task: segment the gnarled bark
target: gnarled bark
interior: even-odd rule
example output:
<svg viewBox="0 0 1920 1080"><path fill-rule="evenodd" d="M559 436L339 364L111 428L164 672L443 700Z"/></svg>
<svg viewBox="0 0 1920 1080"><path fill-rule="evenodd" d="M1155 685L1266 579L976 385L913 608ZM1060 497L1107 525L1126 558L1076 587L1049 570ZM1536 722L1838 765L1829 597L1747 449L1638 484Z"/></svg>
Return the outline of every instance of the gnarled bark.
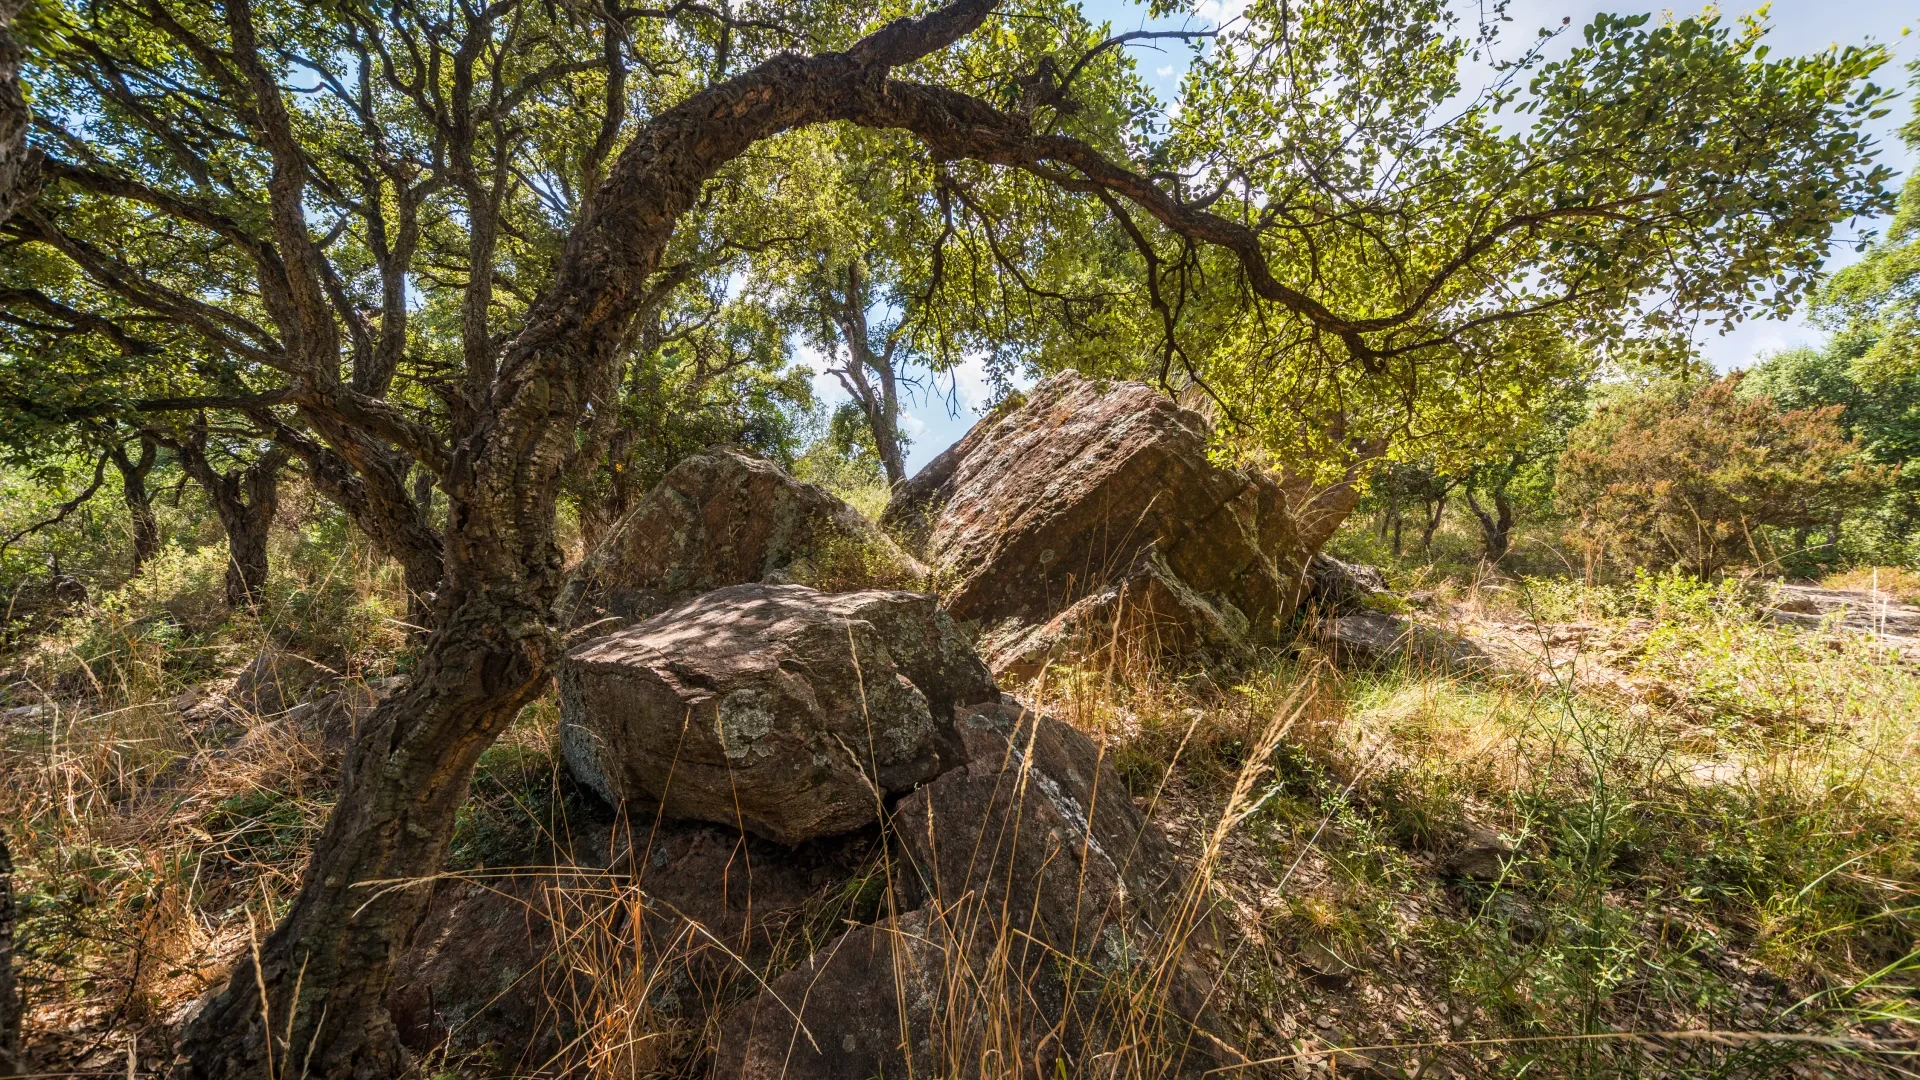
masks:
<svg viewBox="0 0 1920 1080"><path fill-rule="evenodd" d="M438 870L476 760L545 684L551 645L536 584L522 580L469 589L453 603L406 691L381 703L365 723L344 761L338 798L287 918L260 947L258 978L246 958L227 987L193 1022L183 1045L194 1075L214 1077L305 1075L317 1077L384 1077L400 1075L407 1063L384 1004L392 963L429 895L419 884Z"/></svg>
<svg viewBox="0 0 1920 1080"><path fill-rule="evenodd" d="M12 889L13 864L4 833L0 831L0 1077L27 1074L21 1039L21 1021L22 1005L13 965L15 913Z"/></svg>
<svg viewBox="0 0 1920 1080"><path fill-rule="evenodd" d="M131 574L138 575L145 564L158 554L160 543L158 523L146 481L156 461L157 445L150 436L139 437L140 451L137 457L129 454L125 445L116 441L109 444L108 453L121 477L123 500L128 510L133 548Z"/></svg>
<svg viewBox="0 0 1920 1080"><path fill-rule="evenodd" d="M576 432L591 401L606 401L619 352L676 223L717 169L767 136L844 115L847 99L877 90L890 67L917 59L975 29L993 6L990 0L961 0L922 17L897 20L843 53L778 57L665 111L635 134L568 240L551 289L530 308L525 324L484 379L469 371L467 428L437 469L450 506L443 590L427 652L407 691L379 706L348 755L338 800L286 919L189 1026L183 1041L192 1075L227 1079L296 1072L329 1077L383 1077L399 1072L404 1057L384 1002L393 960L419 911L425 892L403 885L438 869L477 757L547 683L557 643L549 622L561 582L561 555L553 539L560 481L576 464ZM276 148L275 223L309 257L294 160ZM243 54L252 44L241 3L234 33ZM316 412L345 399L318 395ZM278 97L256 77L256 98Z"/></svg>
<svg viewBox="0 0 1920 1080"><path fill-rule="evenodd" d="M35 196L39 188L41 155L26 141L31 119L18 71L24 59L24 50L11 31L11 25L24 0L0 0L0 222L4 222Z"/></svg>
<svg viewBox="0 0 1920 1080"><path fill-rule="evenodd" d="M225 584L226 605L237 610L257 608L262 603L269 567L267 543L272 520L278 507L278 476L288 457L286 450L276 447L248 466L223 472L216 470L206 452L204 429L172 442L184 470L204 489L228 537L229 553Z"/></svg>
<svg viewBox="0 0 1920 1080"><path fill-rule="evenodd" d="M1499 564L1511 549L1511 534L1514 523L1514 506L1503 481L1493 486L1490 492L1492 507L1491 513L1477 501L1472 487L1465 488L1465 501L1481 527L1483 542L1484 556L1489 563Z"/></svg>

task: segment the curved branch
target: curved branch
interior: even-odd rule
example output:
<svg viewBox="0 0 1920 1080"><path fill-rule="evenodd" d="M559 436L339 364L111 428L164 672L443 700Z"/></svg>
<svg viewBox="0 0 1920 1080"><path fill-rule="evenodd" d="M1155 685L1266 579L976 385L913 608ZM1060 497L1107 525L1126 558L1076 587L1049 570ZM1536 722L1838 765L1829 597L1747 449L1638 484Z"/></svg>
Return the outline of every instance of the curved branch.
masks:
<svg viewBox="0 0 1920 1080"><path fill-rule="evenodd" d="M1196 40L1217 37L1217 31L1159 31L1137 30L1109 37L1088 51L1067 71L1058 84L1057 92L1064 94L1074 80L1089 63L1103 53L1132 41L1166 39Z"/></svg>
<svg viewBox="0 0 1920 1080"><path fill-rule="evenodd" d="M94 496L103 484L105 467L109 456L103 452L97 461L91 483L75 498L59 505L54 515L18 531L0 542L0 556L15 543L33 533L57 524Z"/></svg>
<svg viewBox="0 0 1920 1080"><path fill-rule="evenodd" d="M1036 134L1023 118L1003 112L973 96L941 87L890 79L879 93L848 101L845 118L867 126L905 129L918 137L937 158L975 160L1021 168L1075 190L1108 192L1132 201L1176 234L1223 249L1237 258L1254 293L1307 319L1321 331L1340 338L1354 358L1377 374L1383 353L1362 336L1402 327L1422 315L1448 282L1510 234L1554 222L1582 218L1614 219L1628 208L1662 198L1662 189L1601 203L1565 206L1507 217L1485 228L1430 274L1424 286L1394 314L1364 318L1344 315L1275 277L1255 229L1181 201L1146 177L1114 162L1086 142L1069 136Z"/></svg>

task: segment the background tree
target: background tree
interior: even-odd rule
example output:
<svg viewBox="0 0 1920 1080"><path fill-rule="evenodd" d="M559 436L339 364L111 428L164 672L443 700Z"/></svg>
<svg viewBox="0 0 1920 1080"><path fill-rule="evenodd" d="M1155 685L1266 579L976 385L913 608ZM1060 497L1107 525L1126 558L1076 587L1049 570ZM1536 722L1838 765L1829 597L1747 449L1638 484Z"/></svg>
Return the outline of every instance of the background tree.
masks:
<svg viewBox="0 0 1920 1080"><path fill-rule="evenodd" d="M157 461L157 444L150 436L142 435L127 441L113 440L106 450L121 478L122 498L128 510L132 551L132 574L137 575L143 566L159 552L161 540L158 523L147 482ZM130 453L129 444L138 448Z"/></svg>
<svg viewBox="0 0 1920 1080"><path fill-rule="evenodd" d="M1841 430L1861 444L1864 459L1880 467L1887 479L1881 497L1824 521L1825 541L1816 547L1799 543L1806 556L1798 561L1808 569L1856 558L1899 564L1911 561L1920 542L1920 365L1904 366L1874 354L1875 337L1870 333L1842 333L1821 349L1799 348L1772 355L1754 368L1742 383L1742 392L1769 397L1782 407L1806 409L1828 407L1836 409Z"/></svg>
<svg viewBox="0 0 1920 1080"><path fill-rule="evenodd" d="M33 256L25 286L86 317L23 333L6 357L16 386L71 385L20 411L44 426L208 413L211 428L262 432L403 571L427 634L409 683L364 720L343 763L337 802L286 917L191 1024L182 1048L197 1075L258 1076L298 1056L317 1075L394 1075L403 1061L384 1003L391 962L422 912L422 890L381 885L430 879L440 864L478 757L545 688L564 641L554 605L566 580L556 521L570 479L596 466L621 418L616 396L643 316L723 256L733 206L768 206L758 156L828 123L867 127L960 179L1017 176L975 211L1106 222L1127 241L1128 291L1064 297L1082 323L1112 329L1110 359L1213 400L1229 450L1286 469L1291 491L1334 479L1301 543L1312 550L1351 508L1353 470L1412 423L1497 422L1565 373L1523 345L1546 335L1578 342L1563 363L1575 367L1630 330L1661 331L1796 304L1837 220L1885 206L1884 178L1857 126L1877 107L1878 48L1768 58L1757 23L1733 33L1714 20L1598 19L1565 62L1510 69L1490 92L1460 105L1462 59L1480 38L1439 1L1260 3L1191 70L1172 126L1111 125L1082 80L1127 62L1064 3L960 0L912 14L813 1L760 8L583 9L509 1L424 15L408 5L297 6L241 0L157 0L76 8L61 43L31 70L49 187L0 236ZM135 393L100 394L47 377L32 345L80 326L97 348L56 350L51 362L98 367ZM419 469L432 474L446 514L424 515L412 485Z"/></svg>
<svg viewBox="0 0 1920 1080"><path fill-rule="evenodd" d="M1566 447L1570 431L1588 415L1588 385L1579 380L1540 395L1533 412L1520 423L1497 436L1476 455L1462 488L1464 501L1481 530L1483 559L1492 564L1499 564L1511 553L1517 514L1523 506L1545 511L1551 504L1555 483L1553 465Z"/></svg>
<svg viewBox="0 0 1920 1080"><path fill-rule="evenodd" d="M1378 467L1369 479L1368 489L1377 515L1376 528L1381 540L1389 540L1395 558L1402 556L1404 546L1403 527L1406 511L1415 504L1421 508L1418 523L1421 553L1427 554L1443 519L1447 501L1464 480L1463 476L1440 472L1432 455L1411 459L1391 461Z"/></svg>
<svg viewBox="0 0 1920 1080"><path fill-rule="evenodd" d="M1122 264L1124 237L1074 202L1027 177L956 162L928 162L897 140L854 128L787 140L796 175L806 179L781 200L793 238L770 245L756 260L755 287L765 292L783 319L813 347L863 416L889 485L905 479L908 440L901 427L902 400L915 392L930 401L942 398L941 384L967 357L981 358L1004 385L1017 370L1035 374L1073 367L1088 371L1117 367L1102 347L1126 356L1123 373L1132 374L1134 335L1100 316L1126 307L1134 289ZM1116 143L1136 120L1143 91L1128 64L1099 64L1076 71L1076 124ZM1055 46L1042 23L1005 30L1019 52ZM1104 56L1105 29L1081 28L1076 54ZM961 77L980 78L977 62L957 64ZM1148 38L1196 36L1169 32Z"/></svg>
<svg viewBox="0 0 1920 1080"><path fill-rule="evenodd" d="M255 610L262 602L269 569L268 538L278 506L281 473L290 455L285 448L269 444L264 450L252 445L260 441L248 433L211 440L204 419L178 432L154 436L165 440L188 475L204 490L224 530L229 550L226 572L226 603L233 609Z"/></svg>
<svg viewBox="0 0 1920 1080"><path fill-rule="evenodd" d="M1861 260L1835 273L1813 302L1813 319L1833 333L1825 347L1785 350L1758 363L1742 386L1745 392L1765 394L1785 408L1841 407L1840 422L1847 433L1860 441L1868 460L1885 467L1892 478L1884 498L1861 512L1849 533L1848 553L1891 563L1911 563L1920 553L1920 246L1916 246L1916 229L1920 227L1920 178L1908 178L1886 238L1869 247ZM1840 558L1841 522L1835 521L1827 561ZM1920 145L1919 120L1901 129L1909 146Z"/></svg>
<svg viewBox="0 0 1920 1080"><path fill-rule="evenodd" d="M1364 70L1338 45L1347 31L1318 9L1261 3L1191 70L1169 142L1173 157L1194 169L1188 199L1232 201L1248 233L1213 248L1145 227L1141 254L1165 311L1181 313L1179 332L1164 333L1148 373L1179 372L1212 390L1232 440L1296 467L1312 462L1329 480L1411 431L1448 431L1468 446L1517 422L1543 386L1559 384L1632 341L1664 341L1678 354L1697 317L1729 323L1748 311L1790 311L1818 272L1818 255L1780 262L1777 292L1735 298L1727 279L1796 215L1821 234L1847 197L1842 160L1871 152L1863 141L1772 159L1734 206L1721 186L1727 169L1751 170L1756 147L1724 126L1726 115L1754 116L1776 92L1823 97L1822 114L1876 110L1884 95L1856 83L1843 93L1816 70L1881 62L1863 51L1792 62L1755 81L1741 58L1753 56L1764 30L1751 19L1730 30L1711 17L1650 27L1647 17L1599 17L1564 61L1540 65L1529 56L1505 68L1455 125L1422 122L1464 94L1458 75L1474 43L1447 35L1444 4L1362 4L1353 18L1381 35L1382 53L1397 59ZM1340 295L1346 322L1323 324L1296 282L1315 295ZM1496 134L1493 115L1509 107L1536 125L1518 141ZM1276 279L1238 268L1230 252L1259 242ZM1675 262L1653 255L1643 228L1686 239ZM1646 62L1709 42L1696 66ZM1489 277L1449 273L1464 248ZM1809 169L1810 185L1781 170L1791 159ZM1650 98L1668 99L1662 111L1627 114ZM1623 140L1598 135L1600 130L1640 133ZM1225 114L1249 118L1246 124L1216 124ZM1787 126L1826 123L1807 113Z"/></svg>
<svg viewBox="0 0 1920 1080"><path fill-rule="evenodd" d="M1587 539L1639 565L1673 565L1706 580L1734 563L1772 569L1781 553L1768 530L1792 530L1830 520L1834 514L1871 497L1881 476L1860 460L1861 446L1842 431L1838 407L1781 411L1764 396L1741 395L1739 374L1673 393L1635 391L1601 405L1569 435L1569 446L1558 462L1558 497L1578 516Z"/></svg>

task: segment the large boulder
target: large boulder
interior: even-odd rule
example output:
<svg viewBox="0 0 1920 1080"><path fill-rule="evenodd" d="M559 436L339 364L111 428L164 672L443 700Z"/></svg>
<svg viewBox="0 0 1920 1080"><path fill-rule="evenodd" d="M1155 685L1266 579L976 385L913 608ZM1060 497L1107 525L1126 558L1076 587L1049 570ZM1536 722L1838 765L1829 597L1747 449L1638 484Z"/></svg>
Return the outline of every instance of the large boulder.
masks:
<svg viewBox="0 0 1920 1080"><path fill-rule="evenodd" d="M942 994L964 969L964 959L949 955L926 911L916 911L875 924L856 926L769 983L759 995L723 1018L713 1071L714 1080L868 1080L875 1077L968 1075L957 1064L940 1027Z"/></svg>
<svg viewBox="0 0 1920 1080"><path fill-rule="evenodd" d="M1127 788L1101 747L1072 726L1030 710L1011 697L989 706L966 709L956 723L967 763L906 796L896 807L895 830L902 854L903 880L923 898L936 901L946 917L956 917L964 905L979 905L976 915L1011 912L1011 924L996 928L1019 948L1073 951L1074 942L1104 970L1137 956L1147 940L1132 935L1158 933L1180 881L1170 845L1137 809Z"/></svg>
<svg viewBox="0 0 1920 1080"><path fill-rule="evenodd" d="M1159 1045L1134 1047L1139 1061L1158 1057L1175 1072L1213 1062L1210 1042L1192 1028L1204 1016L1205 980L1189 947L1210 936L1202 905L1185 892L1168 843L1140 814L1111 763L1085 734L1008 700L963 712L958 723L968 762L901 800L894 814L898 906L906 915L849 930L724 1019L715 1075L722 1080L771 1080L776 1077L852 1080L881 1075L977 1075L982 1061L1024 1061L1051 1077L1055 1059L1075 1061L1153 1030Z"/></svg>
<svg viewBox="0 0 1920 1080"><path fill-rule="evenodd" d="M806 584L829 590L917 584L925 570L861 513L824 489L795 479L773 463L732 448L717 447L685 458L588 554L575 581L576 623L607 616L642 618L700 593L726 586L757 582Z"/></svg>
<svg viewBox="0 0 1920 1080"><path fill-rule="evenodd" d="M718 589L627 629L571 650L559 667L562 749L576 777L612 802L658 802L667 815L733 825L788 845L851 830L878 820L882 799L939 776L957 744L952 725L954 707L992 699L998 694L985 664L928 595L885 591L827 594L801 586L753 584Z"/></svg>
<svg viewBox="0 0 1920 1080"><path fill-rule="evenodd" d="M555 937L549 897L554 880L529 875L494 881L440 881L416 930L397 959L386 1002L404 1044L421 1055L444 1046L460 1052L488 1052L501 1059L500 1065L535 1069L561 1050L567 1040L567 1018L556 1012L555 1004L571 997L560 988L567 972L553 960Z"/></svg>
<svg viewBox="0 0 1920 1080"><path fill-rule="evenodd" d="M1325 616L1353 614L1373 610L1372 605L1391 596L1385 576L1378 568L1356 563L1348 563L1322 552L1313 556L1306 569L1304 590L1300 601L1303 608L1309 607Z"/></svg>
<svg viewBox="0 0 1920 1080"><path fill-rule="evenodd" d="M924 557L942 581L946 607L958 619L975 621L988 632L983 646L995 671L1026 674L1062 652L1117 640L1151 654L1235 650L1273 640L1294 609L1313 546L1297 528L1283 487L1262 472L1220 466L1209 458L1207 420L1142 383L1103 383L1069 372L1041 382L1020 405L988 417L951 449L897 489L882 521L905 535L924 537Z"/></svg>
<svg viewBox="0 0 1920 1080"><path fill-rule="evenodd" d="M617 1058L630 1035L607 1017L644 996L651 1049L668 1050L681 1032L702 1030L714 1010L734 1000L780 952L805 936L808 918L873 918L880 898L850 904L848 882L869 871L877 839L863 836L790 848L714 825L648 819L617 822L603 846L592 843L599 826L574 822L577 864L558 851L554 870L437 881L427 909L397 960L387 1003L405 1044L417 1054L489 1055L492 1075L552 1075L601 1054Z"/></svg>

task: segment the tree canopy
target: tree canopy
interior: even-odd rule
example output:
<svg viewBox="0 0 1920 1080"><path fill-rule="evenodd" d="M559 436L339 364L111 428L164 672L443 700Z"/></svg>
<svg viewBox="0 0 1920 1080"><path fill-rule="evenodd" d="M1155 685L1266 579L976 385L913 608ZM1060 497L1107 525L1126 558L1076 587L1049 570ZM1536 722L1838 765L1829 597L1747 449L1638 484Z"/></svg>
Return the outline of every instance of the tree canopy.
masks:
<svg viewBox="0 0 1920 1080"><path fill-rule="evenodd" d="M1862 546L1893 562L1909 560L1920 525L1920 249L1916 249L1915 232L1920 226L1920 177L1907 180L1886 237L1870 244L1859 261L1836 272L1813 297L1813 320L1832 334L1824 347L1791 349L1763 359L1742 385L1747 392L1762 393L1789 408L1838 406L1841 426L1861 443L1865 456L1892 474L1887 494L1855 531ZM1911 121L1901 131L1910 146L1920 144L1920 121Z"/></svg>

